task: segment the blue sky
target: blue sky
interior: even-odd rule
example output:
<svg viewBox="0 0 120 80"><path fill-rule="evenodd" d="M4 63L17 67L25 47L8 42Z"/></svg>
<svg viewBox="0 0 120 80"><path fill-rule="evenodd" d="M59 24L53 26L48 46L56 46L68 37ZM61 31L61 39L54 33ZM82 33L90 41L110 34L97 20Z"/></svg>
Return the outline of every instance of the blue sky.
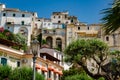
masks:
<svg viewBox="0 0 120 80"><path fill-rule="evenodd" d="M18 9L32 12L37 12L39 17L50 18L50 17L52 13L53 12L60 11L58 12L63 11L69 11L69 14L72 15L77 16L79 20L79 21L87 23L87 24L100 23L100 19L101 19L103 15L101 14L100 14L102 9L104 9L112 6L110 5L109 4L113 1L111 0L0 0L0 3L2 3L6 4L6 7L9 8L20 8Z"/></svg>

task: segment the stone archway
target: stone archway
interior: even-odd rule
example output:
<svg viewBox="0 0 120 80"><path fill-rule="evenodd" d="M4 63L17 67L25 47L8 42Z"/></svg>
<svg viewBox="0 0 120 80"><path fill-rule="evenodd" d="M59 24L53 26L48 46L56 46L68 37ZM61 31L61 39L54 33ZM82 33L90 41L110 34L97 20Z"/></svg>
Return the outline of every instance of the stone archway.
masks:
<svg viewBox="0 0 120 80"><path fill-rule="evenodd" d="M60 49L61 52L62 50L62 39L60 38L56 38L56 45L58 49Z"/></svg>
<svg viewBox="0 0 120 80"><path fill-rule="evenodd" d="M49 36L49 37L46 38L46 40L47 44L51 47L50 48L54 47L52 46L53 42L53 38Z"/></svg>

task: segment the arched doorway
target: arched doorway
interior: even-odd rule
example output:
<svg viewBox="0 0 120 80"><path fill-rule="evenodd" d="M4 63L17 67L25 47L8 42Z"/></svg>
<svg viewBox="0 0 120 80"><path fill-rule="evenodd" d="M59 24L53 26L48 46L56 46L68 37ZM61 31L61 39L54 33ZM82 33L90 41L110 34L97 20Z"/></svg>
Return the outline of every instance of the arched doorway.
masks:
<svg viewBox="0 0 120 80"><path fill-rule="evenodd" d="M56 41L56 45L59 50L62 51L62 42L61 38L57 38Z"/></svg>
<svg viewBox="0 0 120 80"><path fill-rule="evenodd" d="M52 48L53 40L53 38L49 36L49 37L46 38L46 40L47 44L51 47L49 48Z"/></svg>

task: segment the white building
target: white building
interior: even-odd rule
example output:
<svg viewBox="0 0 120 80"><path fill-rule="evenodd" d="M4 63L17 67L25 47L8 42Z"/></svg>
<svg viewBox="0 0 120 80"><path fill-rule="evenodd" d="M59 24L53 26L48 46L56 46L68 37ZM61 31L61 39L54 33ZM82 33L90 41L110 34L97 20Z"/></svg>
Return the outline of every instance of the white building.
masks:
<svg viewBox="0 0 120 80"><path fill-rule="evenodd" d="M62 53L56 50L52 49L50 49L44 46L44 48L43 46L40 50L40 52L38 52L38 57L37 55L35 67L37 71L38 72L43 75L45 76L45 80L60 80L60 77L64 74L62 73L63 67L62 68L63 64L63 60ZM25 66L33 68L33 57L32 53L27 53L29 54L24 53L19 50L14 50L16 49L10 48L12 47L14 43L10 41L7 40L7 41L3 39L2 41L1 39L1 43L3 40L4 44L1 44L0 42L0 65L8 65L12 67L12 68L21 67ZM11 47L9 44L9 46L5 45L9 43L11 43Z"/></svg>
<svg viewBox="0 0 120 80"><path fill-rule="evenodd" d="M53 12L51 16L51 19L52 23L57 23L61 24L59 23L70 24L72 23L77 24L78 22L78 21L77 17L73 16L70 16L68 11L64 12Z"/></svg>
<svg viewBox="0 0 120 80"><path fill-rule="evenodd" d="M19 33L20 33L25 36L26 36L28 41L27 40L27 45L30 46L31 35L33 22L32 23L33 19L33 13L25 11L21 11L18 9L6 8L4 4L0 4L0 27L4 27L2 28L7 29L16 34Z"/></svg>

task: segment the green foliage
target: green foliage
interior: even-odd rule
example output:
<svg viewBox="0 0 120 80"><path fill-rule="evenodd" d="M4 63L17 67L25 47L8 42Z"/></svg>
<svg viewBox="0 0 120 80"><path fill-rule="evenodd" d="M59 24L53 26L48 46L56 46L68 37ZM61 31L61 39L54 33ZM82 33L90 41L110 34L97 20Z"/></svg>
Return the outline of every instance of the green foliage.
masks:
<svg viewBox="0 0 120 80"><path fill-rule="evenodd" d="M14 34L8 30L4 30L4 32L0 32L0 38L12 41L13 42L23 45L22 46L21 50L22 48L24 51L27 50L27 38L21 34ZM14 49L19 49L19 46L13 46Z"/></svg>
<svg viewBox="0 0 120 80"><path fill-rule="evenodd" d="M114 56L109 54L109 50L107 44L102 41L98 39L79 39L75 41L74 41L68 45L65 49L64 54L65 52L65 58L66 62L73 63L71 64L76 63L80 65L78 66L81 66L85 71L88 75L96 79L101 78L99 77L103 77L107 80L111 80L109 79L113 80L111 78L115 79L116 77L113 76L120 76L120 66L119 68L120 64L117 62L120 62L120 61L116 60L119 58L119 55L115 56L117 55ZM95 73L93 70L93 68L92 68L90 72L89 67L90 66L90 67L94 67L96 69L97 69ZM108 59L113 58L114 58L114 61L113 66L110 60ZM91 64L94 63L92 64L94 65L89 65L88 63L88 60L91 60L89 61ZM117 54L120 52L118 51L117 50L115 54ZM107 64L106 61L109 61ZM92 60L95 61L93 62L92 63ZM111 75L107 75L107 74L111 74ZM102 73L107 73L105 74ZM112 75L112 77L110 76Z"/></svg>
<svg viewBox="0 0 120 80"><path fill-rule="evenodd" d="M62 50L58 47L54 49L56 49L56 50L60 51Z"/></svg>
<svg viewBox="0 0 120 80"><path fill-rule="evenodd" d="M66 77L65 80L93 80L93 79L84 73L82 73L80 74L74 75Z"/></svg>
<svg viewBox="0 0 120 80"><path fill-rule="evenodd" d="M87 74L84 70L83 68L76 64L75 64L68 70L64 70L63 73L63 77L62 75L61 80L96 80L94 79L87 75ZM101 77L97 80L106 80L102 77Z"/></svg>
<svg viewBox="0 0 120 80"><path fill-rule="evenodd" d="M8 39L7 38L1 31L0 33L0 38L4 39Z"/></svg>
<svg viewBox="0 0 120 80"><path fill-rule="evenodd" d="M27 38L21 34L15 34L15 38L14 42L15 42L22 45L22 48L21 49L25 51L26 49L27 51ZM18 47L14 47L16 49L20 49Z"/></svg>
<svg viewBox="0 0 120 80"><path fill-rule="evenodd" d="M11 71L11 67L7 66L4 66L0 65L0 80L2 80L6 78L10 77L10 76L12 69Z"/></svg>
<svg viewBox="0 0 120 80"><path fill-rule="evenodd" d="M21 34L15 34L15 37L14 42L21 44L27 44L27 38Z"/></svg>
<svg viewBox="0 0 120 80"><path fill-rule="evenodd" d="M32 80L32 78L33 72L31 68L24 67L20 68L11 69L11 67L7 66L0 66L0 80L3 80L7 78L10 80ZM44 77L40 74L36 72L36 80L45 80Z"/></svg>
<svg viewBox="0 0 120 80"><path fill-rule="evenodd" d="M17 79L22 80L31 80L32 78L32 69L28 68L24 68L26 67L22 68L17 68L13 70L11 74L13 76L10 76L10 79L13 80L19 80Z"/></svg>
<svg viewBox="0 0 120 80"><path fill-rule="evenodd" d="M47 44L46 40L44 38L42 41L42 44Z"/></svg>
<svg viewBox="0 0 120 80"><path fill-rule="evenodd" d="M64 70L63 73L63 77L62 75L61 80L65 80L66 77L76 75L83 73L85 73L85 71L81 68L73 67L73 66L68 70Z"/></svg>
<svg viewBox="0 0 120 80"><path fill-rule="evenodd" d="M97 80L105 80L105 78L101 77Z"/></svg>
<svg viewBox="0 0 120 80"><path fill-rule="evenodd" d="M90 39L86 40L82 39L78 39L78 40L72 42L66 47L64 51L65 55L65 60L70 62L79 61L84 57L87 57L88 58L94 55L96 55L100 58L102 56L106 55L108 50L108 48L107 44L98 39Z"/></svg>

